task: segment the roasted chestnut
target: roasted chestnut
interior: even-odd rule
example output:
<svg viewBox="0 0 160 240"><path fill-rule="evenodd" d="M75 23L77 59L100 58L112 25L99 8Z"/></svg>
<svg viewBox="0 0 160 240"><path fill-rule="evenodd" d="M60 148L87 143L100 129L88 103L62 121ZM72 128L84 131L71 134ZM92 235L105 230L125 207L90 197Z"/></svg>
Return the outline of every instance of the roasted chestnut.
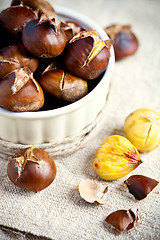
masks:
<svg viewBox="0 0 160 240"><path fill-rule="evenodd" d="M0 27L0 37L1 35L0 42L0 49L4 49L3 48L13 44L18 43L18 39L13 37L12 35L7 32L7 30L5 30L1 25Z"/></svg>
<svg viewBox="0 0 160 240"><path fill-rule="evenodd" d="M114 42L113 46L114 48L116 61L126 57L134 54L137 50L139 45L138 40L134 33L131 30L131 26L129 25L122 25L116 24L105 28L105 31Z"/></svg>
<svg viewBox="0 0 160 240"><path fill-rule="evenodd" d="M42 75L39 82L42 88L47 92L60 99L65 100L71 102L73 102L81 98L85 95L86 95L88 91L87 83L88 82L78 77L72 75L66 72L62 69L58 68L54 68L50 67L52 68L47 68L45 72Z"/></svg>
<svg viewBox="0 0 160 240"><path fill-rule="evenodd" d="M24 67L17 70L15 70L11 73L5 76L0 82L0 107L4 108L11 111L21 112L26 111L34 111L39 109L43 106L44 102L44 95L42 89L33 77L33 75L29 69L28 67Z"/></svg>
<svg viewBox="0 0 160 240"><path fill-rule="evenodd" d="M89 80L97 78L107 67L109 61L110 53L111 40L105 41L99 39L98 34L96 31L83 31L73 37L70 41L66 48L64 55L64 64L67 70L73 74L75 75Z"/></svg>
<svg viewBox="0 0 160 240"><path fill-rule="evenodd" d="M37 69L39 61L38 58L37 58L33 56L28 52L26 50L23 45L23 44L18 43L20 44L14 44L2 49L0 52L0 78L3 78L6 74L10 73L14 70L25 66L28 66L32 72L35 72L36 68Z"/></svg>
<svg viewBox="0 0 160 240"><path fill-rule="evenodd" d="M41 149L31 147L19 151L16 155L12 157L8 164L7 171L8 176L11 181L17 186L24 189L36 192L38 192L49 186L53 181L55 179L56 173L56 166L54 161L52 157L45 151Z"/></svg>
<svg viewBox="0 0 160 240"><path fill-rule="evenodd" d="M16 37L21 37L22 30L24 26L24 24L32 20L37 19L37 18L35 14L32 9L27 6L19 5L17 6L13 6L3 10L0 14L0 25L8 31L8 32Z"/></svg>
<svg viewBox="0 0 160 240"><path fill-rule="evenodd" d="M44 58L50 58L55 57L61 54L63 51L65 47L66 43L66 36L64 32L60 27L60 22L57 17L56 15L51 19L47 18L46 16L42 14L39 20L34 20L27 23L23 30L22 35L22 37L23 43L26 49L31 53L36 56Z"/></svg>
<svg viewBox="0 0 160 240"><path fill-rule="evenodd" d="M23 4L28 6L34 10L38 10L40 13L44 13L45 15L49 17L49 16L53 16L55 14L55 10L54 9L50 4L50 3L44 0L12 0L11 6L18 5L21 3L23 3Z"/></svg>
<svg viewBox="0 0 160 240"><path fill-rule="evenodd" d="M67 41L70 41L73 36L74 36L83 30L84 30L79 24L73 21L61 21L61 27L64 31L66 35Z"/></svg>

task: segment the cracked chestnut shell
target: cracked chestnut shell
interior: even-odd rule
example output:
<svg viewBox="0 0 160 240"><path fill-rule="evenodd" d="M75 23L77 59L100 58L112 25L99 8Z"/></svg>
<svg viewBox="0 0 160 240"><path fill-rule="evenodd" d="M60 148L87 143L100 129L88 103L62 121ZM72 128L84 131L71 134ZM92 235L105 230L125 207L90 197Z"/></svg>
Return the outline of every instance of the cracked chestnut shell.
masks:
<svg viewBox="0 0 160 240"><path fill-rule="evenodd" d="M19 151L16 155L12 157L8 164L7 169L7 173L10 180L17 186L24 189L35 192L39 192L47 187L52 183L55 178L56 174L56 166L54 161L52 157L45 151L41 149L31 147Z"/></svg>
<svg viewBox="0 0 160 240"><path fill-rule="evenodd" d="M138 40L134 33L131 30L131 26L129 25L124 25L116 24L105 28L105 31L114 42L113 47L114 47L115 55L115 59L118 60L119 60L132 55L137 51L139 44Z"/></svg>
<svg viewBox="0 0 160 240"><path fill-rule="evenodd" d="M83 31L73 37L70 41L66 48L64 55L64 64L67 70L73 74L75 75L83 78L89 80L97 78L106 69L108 65L110 54L111 40L105 41L99 39L98 34L96 31Z"/></svg>
<svg viewBox="0 0 160 240"><path fill-rule="evenodd" d="M43 58L52 58L57 56L61 54L63 51L65 47L66 43L66 36L64 32L60 27L60 22L57 17L56 15L52 18L47 18L46 16L42 14L39 20L35 20L31 21L28 23L26 25L23 29L22 36L23 43L26 49L31 53L36 56Z"/></svg>
<svg viewBox="0 0 160 240"><path fill-rule="evenodd" d="M47 92L60 99L65 100L71 102L73 102L81 98L88 93L88 88L87 81L84 80L76 76L72 75L68 73L62 69L58 68L53 68L53 70L51 66L51 68L48 68L42 75L39 82L42 88Z"/></svg>
<svg viewBox="0 0 160 240"><path fill-rule="evenodd" d="M13 6L21 4L19 3L24 3L22 4L28 6L34 10L36 10L40 12L40 13L44 13L47 17L52 16L55 14L55 10L54 9L50 4L48 1L42 0L12 0L12 1L11 5Z"/></svg>
<svg viewBox="0 0 160 240"><path fill-rule="evenodd" d="M37 58L33 56L28 52L26 50L23 45L24 44L18 43L20 44L14 44L2 49L0 52L0 78L2 78L9 73L11 73L13 70L18 69L25 66L28 66L32 72L35 72L36 68L37 69L39 61L38 58Z"/></svg>
<svg viewBox="0 0 160 240"><path fill-rule="evenodd" d="M123 182L127 185L129 191L137 200L141 200L147 197L148 194L157 186L159 182L154 179L141 175L133 175Z"/></svg>
<svg viewBox="0 0 160 240"><path fill-rule="evenodd" d="M37 18L35 14L32 9L27 6L19 5L17 6L13 6L8 8L4 10L0 13L0 25L4 28L11 34L16 37L21 37L22 30L25 24L28 22Z"/></svg>
<svg viewBox="0 0 160 240"><path fill-rule="evenodd" d="M33 72L32 74L28 67L24 67L13 71L13 72L5 76L0 82L0 107L4 108L11 111L19 112L30 111L34 111L39 109L43 106L44 102L44 95L42 90L40 86L33 77Z"/></svg>

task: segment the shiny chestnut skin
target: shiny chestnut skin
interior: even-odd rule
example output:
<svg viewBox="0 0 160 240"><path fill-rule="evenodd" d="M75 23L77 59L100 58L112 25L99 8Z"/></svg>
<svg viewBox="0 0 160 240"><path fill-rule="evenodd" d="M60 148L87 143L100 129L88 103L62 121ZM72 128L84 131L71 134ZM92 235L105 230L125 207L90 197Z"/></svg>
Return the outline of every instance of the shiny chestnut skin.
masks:
<svg viewBox="0 0 160 240"><path fill-rule="evenodd" d="M22 35L22 37L23 43L26 49L31 53L36 56L44 58L52 58L57 56L61 54L63 51L65 47L66 43L66 37L64 32L60 27L60 23L57 17L56 16L51 19L47 18L43 14L39 20L34 20L27 23L23 30Z"/></svg>
<svg viewBox="0 0 160 240"><path fill-rule="evenodd" d="M13 6L21 4L19 3L24 3L22 4L28 6L34 10L36 10L40 12L40 13L44 13L47 17L52 16L55 14L55 10L54 9L50 4L48 1L42 0L12 0L12 1L11 5Z"/></svg>
<svg viewBox="0 0 160 240"><path fill-rule="evenodd" d="M96 31L82 31L71 39L65 50L64 57L64 64L67 70L71 73L75 75L85 79L90 80L97 78L107 68L109 60L110 54L110 39L109 41L109 45L103 41L99 39L98 34Z"/></svg>
<svg viewBox="0 0 160 240"><path fill-rule="evenodd" d="M81 98L88 93L88 90L87 81L84 80L78 77L72 75L66 72L62 69L58 68L53 68L46 70L42 75L40 79L39 83L43 89L47 92L60 99L65 100L71 102L73 102Z"/></svg>
<svg viewBox="0 0 160 240"><path fill-rule="evenodd" d="M55 178L56 174L56 166L54 161L52 157L45 151L41 149L31 147L19 151L16 155L12 157L8 164L7 171L8 176L11 181L17 186L24 189L35 192L39 192L47 187L52 183Z"/></svg>
<svg viewBox="0 0 160 240"><path fill-rule="evenodd" d="M36 57L32 55L24 48L23 44L19 43L20 44L14 44L2 49L0 52L0 78L2 78L7 74L12 72L13 70L18 69L25 66L28 66L32 72L35 72L38 66L39 61Z"/></svg>
<svg viewBox="0 0 160 240"><path fill-rule="evenodd" d="M4 108L11 111L19 112L30 111L34 111L39 109L43 106L44 102L44 95L42 90L39 84L35 80L31 72L28 67L24 67L13 71L13 72L5 76L0 82L0 107Z"/></svg>
<svg viewBox="0 0 160 240"><path fill-rule="evenodd" d="M137 200L141 200L147 197L148 194L157 186L159 182L154 179L141 175L135 175L131 176L126 180L124 182L127 186L129 191Z"/></svg>
<svg viewBox="0 0 160 240"><path fill-rule="evenodd" d="M28 22L37 18L35 14L32 9L27 6L19 5L17 6L13 6L3 10L0 14L0 25L4 28L12 35L16 37L21 37L22 30L25 24Z"/></svg>
<svg viewBox="0 0 160 240"><path fill-rule="evenodd" d="M131 30L131 26L127 25L121 26L123 25L112 25L106 28L105 29L106 32L114 42L113 47L114 47L115 55L115 59L118 60L125 58L134 54L137 50L139 45L138 40L134 33Z"/></svg>
<svg viewBox="0 0 160 240"><path fill-rule="evenodd" d="M64 21L66 22L61 21L61 27L65 33L66 35L67 41L70 41L72 37L73 37L77 34L84 30L79 24L73 21Z"/></svg>

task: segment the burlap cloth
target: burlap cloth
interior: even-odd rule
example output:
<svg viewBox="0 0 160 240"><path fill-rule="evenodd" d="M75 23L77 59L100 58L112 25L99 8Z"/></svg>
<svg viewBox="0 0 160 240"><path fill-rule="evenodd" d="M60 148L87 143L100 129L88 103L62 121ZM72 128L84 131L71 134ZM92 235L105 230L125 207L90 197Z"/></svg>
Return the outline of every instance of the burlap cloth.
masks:
<svg viewBox="0 0 160 240"><path fill-rule="evenodd" d="M120 62L116 63L109 95L105 108L105 114L102 125L97 134L78 150L66 157L56 157L57 173L56 179L48 188L37 194L20 189L16 187L8 180L6 171L7 163L6 155L1 152L0 167L0 239L46 239L46 237L53 239L77 240L80 239L91 240L133 239L160 239L160 203L159 186L144 200L140 202L134 199L128 192L123 183L128 176L113 182L107 182L103 181L97 177L92 168L92 164L97 148L106 137L112 134L117 134L124 135L123 129L125 117L134 110L141 107L147 107L155 110L160 113L160 49L159 45L160 33L160 1L143 0L139 1L117 0L67 1L53 0L55 4L66 6L79 11L89 16L103 26L116 22L121 23L131 24L140 41L140 46L136 55ZM128 209L135 206L139 209L140 223L136 228L120 235L115 234L105 223L106 216L112 212L119 209ZM94 179L104 183L109 186L109 190L106 202L103 206L89 204L82 199L78 192L78 184L80 180L85 178ZM160 180L160 147L153 152L141 155L143 162L138 168L129 175L136 174L142 174ZM9 1L1 0L1 8L9 5Z"/></svg>

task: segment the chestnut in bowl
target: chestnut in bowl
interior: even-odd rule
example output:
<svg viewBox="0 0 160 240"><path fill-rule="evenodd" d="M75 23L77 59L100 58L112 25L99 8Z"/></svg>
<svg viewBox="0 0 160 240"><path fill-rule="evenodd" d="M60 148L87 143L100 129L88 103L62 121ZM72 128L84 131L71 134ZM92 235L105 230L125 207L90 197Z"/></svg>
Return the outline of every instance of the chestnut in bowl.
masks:
<svg viewBox="0 0 160 240"><path fill-rule="evenodd" d="M36 10L40 12L40 13L44 13L47 17L52 16L55 14L55 10L54 9L50 4L48 1L42 0L12 0L12 1L11 5L13 6L18 5L22 3L24 3L22 4L28 6L34 10Z"/></svg>
<svg viewBox="0 0 160 240"><path fill-rule="evenodd" d="M65 100L71 102L73 102L81 98L87 94L88 90L88 88L87 81L84 80L76 76L70 74L64 70L60 68L48 68L42 75L39 81L39 83L43 89L47 92L60 99Z"/></svg>
<svg viewBox="0 0 160 240"><path fill-rule="evenodd" d="M11 34L15 37L21 37L22 30L24 26L24 24L32 20L37 19L37 17L36 15L31 8L27 7L29 6L17 5L19 6L13 6L3 10L4 11L0 12L0 25L5 29Z"/></svg>
<svg viewBox="0 0 160 240"><path fill-rule="evenodd" d="M64 32L60 27L60 22L57 17L56 15L51 19L42 14L39 20L35 20L28 22L24 28L23 27L22 37L23 43L26 49L32 54L41 58L52 58L57 56L61 54L63 51L66 45L66 36Z"/></svg>
<svg viewBox="0 0 160 240"><path fill-rule="evenodd" d="M42 90L40 86L33 77L33 75L27 66L26 67L15 70L6 76L0 81L0 106L8 110L18 112L30 111L34 111L39 109L43 106L44 102L44 95Z"/></svg>
<svg viewBox="0 0 160 240"><path fill-rule="evenodd" d="M14 44L4 48L0 51L0 78L2 78L9 73L10 73L14 70L18 69L25 66L28 66L31 71L34 72L35 72L38 66L39 61L38 58L32 55L24 48L23 44L19 43L20 44Z"/></svg>
<svg viewBox="0 0 160 240"><path fill-rule="evenodd" d="M54 161L52 157L45 151L44 150L32 147L28 147L30 148L23 149L13 156L9 162L7 168L7 173L10 180L17 186L24 189L35 192L39 192L47 187L52 183L55 178L56 174L56 166Z"/></svg>
<svg viewBox="0 0 160 240"><path fill-rule="evenodd" d="M67 70L73 74L80 77L85 79L90 80L94 79L101 75L108 65L110 54L111 41L109 40L106 42L102 40L100 40L97 32L95 31L82 31L71 39L65 50L64 57L64 64Z"/></svg>

